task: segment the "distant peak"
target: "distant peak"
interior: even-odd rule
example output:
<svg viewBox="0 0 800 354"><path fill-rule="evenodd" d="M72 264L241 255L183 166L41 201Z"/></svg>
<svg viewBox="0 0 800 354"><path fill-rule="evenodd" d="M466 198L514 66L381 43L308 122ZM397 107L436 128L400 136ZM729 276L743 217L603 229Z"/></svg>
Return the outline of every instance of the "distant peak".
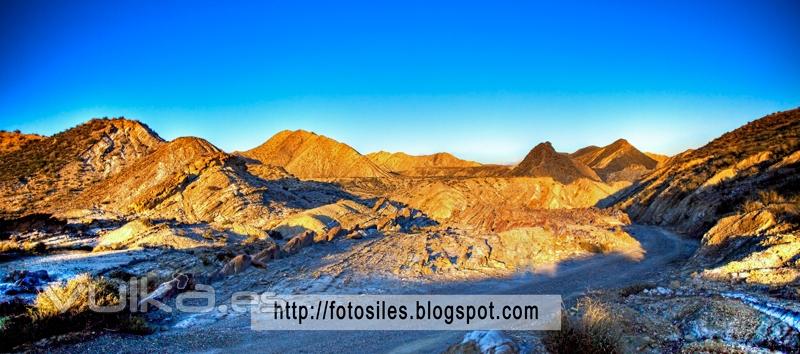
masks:
<svg viewBox="0 0 800 354"><path fill-rule="evenodd" d="M555 152L555 150L551 143L552 142L546 141L538 144L532 149L535 151L550 151Z"/></svg>
<svg viewBox="0 0 800 354"><path fill-rule="evenodd" d="M622 138L620 138L613 142L611 145L616 146L632 146L626 139Z"/></svg>

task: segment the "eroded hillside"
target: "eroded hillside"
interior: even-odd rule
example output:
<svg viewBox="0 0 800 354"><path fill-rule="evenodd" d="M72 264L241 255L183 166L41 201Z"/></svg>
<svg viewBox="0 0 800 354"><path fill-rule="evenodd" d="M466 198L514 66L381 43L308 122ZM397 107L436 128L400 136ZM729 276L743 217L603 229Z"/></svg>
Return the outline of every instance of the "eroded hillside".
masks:
<svg viewBox="0 0 800 354"><path fill-rule="evenodd" d="M637 149L625 139L620 139L604 147L591 146L581 149L570 155L574 159L586 165L595 171L600 178L606 182L627 181L632 182L638 180L641 176L654 169L658 165L658 161L651 158Z"/></svg>
<svg viewBox="0 0 800 354"><path fill-rule="evenodd" d="M162 139L146 126L138 122L124 119L94 119L86 123L53 136L28 142L18 150L0 156L0 163L3 167L0 171L0 213L16 215L35 212L62 198L76 195L85 188L120 171L130 164L147 155L163 143Z"/></svg>
<svg viewBox="0 0 800 354"><path fill-rule="evenodd" d="M588 179L596 181L600 181L600 177L590 168L582 163L571 158L567 155L556 152L550 142L544 142L535 146L526 156L509 174L513 176L524 177L550 177L561 183L567 184L582 178Z"/></svg>

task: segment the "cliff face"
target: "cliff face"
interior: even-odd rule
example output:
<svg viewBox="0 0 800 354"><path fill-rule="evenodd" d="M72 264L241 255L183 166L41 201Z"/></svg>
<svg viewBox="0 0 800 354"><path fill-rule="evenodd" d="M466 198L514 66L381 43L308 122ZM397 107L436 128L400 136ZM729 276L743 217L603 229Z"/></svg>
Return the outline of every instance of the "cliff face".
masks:
<svg viewBox="0 0 800 354"><path fill-rule="evenodd" d="M13 215L36 212L60 199L75 195L91 184L105 179L152 152L162 144L163 140L146 126L136 121L121 119L95 119L76 127L50 137L30 140L16 150L0 156L0 162L4 167L0 173L0 209L0 213Z"/></svg>
<svg viewBox="0 0 800 354"><path fill-rule="evenodd" d="M509 174L513 176L538 177L550 177L561 183L568 184L578 179L583 178L596 181L600 181L599 177L592 169L581 163L572 159L568 155L557 153L549 142L539 144L532 149L523 160Z"/></svg>
<svg viewBox="0 0 800 354"><path fill-rule="evenodd" d="M345 178L362 177L386 177L390 174L349 146L324 136L301 130L295 131L282 131L272 137L263 144L241 154L247 157L257 160L263 163L282 167L292 174L300 178L305 179Z"/></svg>

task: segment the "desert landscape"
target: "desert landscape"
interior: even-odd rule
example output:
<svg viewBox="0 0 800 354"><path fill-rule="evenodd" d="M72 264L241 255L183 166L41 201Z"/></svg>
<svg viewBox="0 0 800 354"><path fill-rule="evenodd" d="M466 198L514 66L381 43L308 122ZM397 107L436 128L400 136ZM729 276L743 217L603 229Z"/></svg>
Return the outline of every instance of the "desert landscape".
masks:
<svg viewBox="0 0 800 354"><path fill-rule="evenodd" d="M800 0L653 1L358 1L4 0L0 2L0 353L174 353L603 354L607 353L750 354L800 353L800 64Z"/></svg>
<svg viewBox="0 0 800 354"><path fill-rule="evenodd" d="M800 342L800 108L760 117L697 148L670 157L640 150L624 139L571 152L557 152L549 141L537 144L514 165L487 165L459 158L446 152L422 156L382 151L362 154L345 143L306 130L280 131L248 151L224 151L200 137L180 137L167 142L141 121L123 118L97 118L50 136L3 131L0 135L0 319L3 351L110 352L123 346L132 352L294 351L429 352L708 352L798 352ZM107 291L106 302L128 304L109 289L116 282L146 276L153 295L166 303L198 283L215 286L218 305L230 300L230 294L244 290L297 294L562 294L565 316L561 332L497 332L494 343L464 332L251 332L248 314L221 312L190 314L152 310L145 313L94 313L79 301L66 311L56 311L43 293L69 290L83 284Z"/></svg>

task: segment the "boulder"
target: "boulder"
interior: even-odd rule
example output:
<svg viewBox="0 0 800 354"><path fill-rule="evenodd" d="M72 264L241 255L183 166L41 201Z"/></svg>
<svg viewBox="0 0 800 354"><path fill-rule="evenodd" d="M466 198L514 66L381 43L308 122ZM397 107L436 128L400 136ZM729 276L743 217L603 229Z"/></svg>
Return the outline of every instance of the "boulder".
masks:
<svg viewBox="0 0 800 354"><path fill-rule="evenodd" d="M171 280L161 284L151 293L137 304L140 308L144 304L150 301L161 301L171 297L179 293L193 288L194 284L193 276L190 274L179 274Z"/></svg>
<svg viewBox="0 0 800 354"><path fill-rule="evenodd" d="M255 254L252 258L260 262L267 262L279 258L280 250L278 246L273 243L265 248L261 251Z"/></svg>
<svg viewBox="0 0 800 354"><path fill-rule="evenodd" d="M294 237L287 242L283 247L282 251L285 253L290 255L299 252L299 250L313 244L315 232L311 231L306 231L301 234Z"/></svg>
<svg viewBox="0 0 800 354"><path fill-rule="evenodd" d="M338 237L340 237L346 235L347 231L340 226L335 226L327 231L325 235L325 240L329 242L333 240Z"/></svg>
<svg viewBox="0 0 800 354"><path fill-rule="evenodd" d="M240 273L246 269L251 265L263 268L266 268L266 266L261 260L255 259L249 255L245 254L240 254L242 255L238 255L232 259L220 270L219 274L225 276L232 275Z"/></svg>

